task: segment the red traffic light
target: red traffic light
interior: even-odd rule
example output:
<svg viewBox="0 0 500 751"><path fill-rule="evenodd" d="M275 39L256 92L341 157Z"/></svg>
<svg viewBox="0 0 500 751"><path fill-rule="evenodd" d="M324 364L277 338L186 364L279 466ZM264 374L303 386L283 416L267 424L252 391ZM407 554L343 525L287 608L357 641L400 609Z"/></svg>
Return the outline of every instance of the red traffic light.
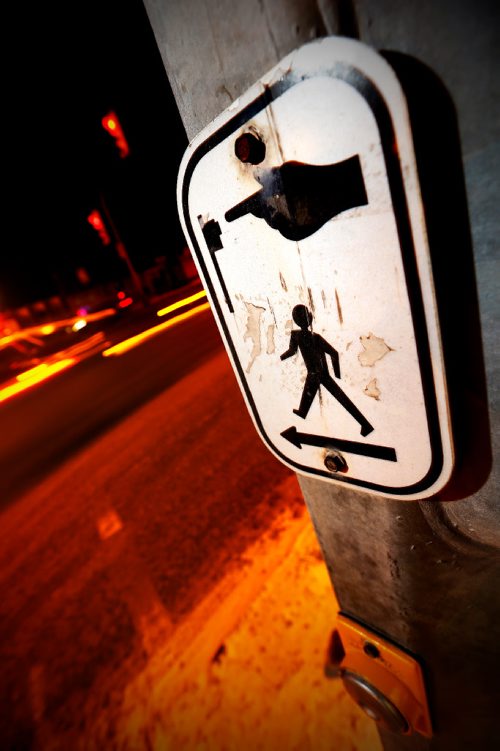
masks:
<svg viewBox="0 0 500 751"><path fill-rule="evenodd" d="M130 150L122 128L115 113L111 111L106 114L102 119L101 122L105 130L114 138L120 153L121 158L125 158L129 154Z"/></svg>
<svg viewBox="0 0 500 751"><path fill-rule="evenodd" d="M91 225L98 233L104 245L108 245L111 244L111 239L100 213L98 210L94 210L88 215L87 220Z"/></svg>

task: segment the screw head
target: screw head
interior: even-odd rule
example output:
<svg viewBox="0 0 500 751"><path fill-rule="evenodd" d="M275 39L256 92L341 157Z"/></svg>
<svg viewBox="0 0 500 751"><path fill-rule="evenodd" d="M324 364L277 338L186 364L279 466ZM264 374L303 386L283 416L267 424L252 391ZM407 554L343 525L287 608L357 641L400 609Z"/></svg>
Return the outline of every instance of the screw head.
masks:
<svg viewBox="0 0 500 751"><path fill-rule="evenodd" d="M363 650L365 654L374 659L375 659L381 656L379 650L376 645L370 642L365 642L364 647L363 645Z"/></svg>
<svg viewBox="0 0 500 751"><path fill-rule="evenodd" d="M324 459L324 465L331 473L345 472L349 469L346 461L342 455L337 451L331 450L327 452L327 453Z"/></svg>

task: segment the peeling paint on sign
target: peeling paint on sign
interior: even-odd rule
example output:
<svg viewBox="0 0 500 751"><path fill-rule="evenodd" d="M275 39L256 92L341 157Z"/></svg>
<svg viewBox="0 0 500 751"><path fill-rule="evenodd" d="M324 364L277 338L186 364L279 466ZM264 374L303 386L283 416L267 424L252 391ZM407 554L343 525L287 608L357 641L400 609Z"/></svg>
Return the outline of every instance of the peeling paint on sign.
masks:
<svg viewBox="0 0 500 751"><path fill-rule="evenodd" d="M267 354L274 354L275 350L274 334L275 328L274 324L270 324L267 329L267 348L266 350Z"/></svg>
<svg viewBox="0 0 500 751"><path fill-rule="evenodd" d="M383 358L388 352L393 351L392 348L387 345L383 339L376 336L371 332L366 336L361 336L360 341L364 349L358 356L359 361L363 367L371 367L379 360Z"/></svg>
<svg viewBox="0 0 500 751"><path fill-rule="evenodd" d="M250 355L250 359L245 372L249 373L256 359L261 353L261 323L262 315L265 310L265 308L252 304L254 303L245 302L247 313L246 329L244 335L244 340L250 339L253 345Z"/></svg>
<svg viewBox="0 0 500 751"><path fill-rule="evenodd" d="M381 393L377 383L377 378L373 378L367 385L364 390L364 392L366 395L375 399L378 401L380 399Z"/></svg>

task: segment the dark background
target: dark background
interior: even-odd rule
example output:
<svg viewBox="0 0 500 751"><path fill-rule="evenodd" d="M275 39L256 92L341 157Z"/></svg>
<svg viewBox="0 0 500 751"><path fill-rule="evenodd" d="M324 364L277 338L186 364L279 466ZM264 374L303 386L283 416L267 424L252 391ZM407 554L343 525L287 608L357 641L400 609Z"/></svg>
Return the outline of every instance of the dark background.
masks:
<svg viewBox="0 0 500 751"><path fill-rule="evenodd" d="M142 0L85 0L79 3L56 3L34 7L24 6L15 11L13 23L4 27L4 34L14 35L8 69L15 75L7 79L9 114L4 145L15 166L7 187L9 198L4 231L5 239L0 257L0 311L78 288L76 268L85 267L93 285L126 276L125 268L113 245L105 246L86 220L92 209L100 209L101 194L137 271L147 269L162 255L173 264L185 245L177 216L176 197L177 172L187 141ZM101 118L110 110L116 111L130 148L130 155L122 160L114 141L101 125Z"/></svg>

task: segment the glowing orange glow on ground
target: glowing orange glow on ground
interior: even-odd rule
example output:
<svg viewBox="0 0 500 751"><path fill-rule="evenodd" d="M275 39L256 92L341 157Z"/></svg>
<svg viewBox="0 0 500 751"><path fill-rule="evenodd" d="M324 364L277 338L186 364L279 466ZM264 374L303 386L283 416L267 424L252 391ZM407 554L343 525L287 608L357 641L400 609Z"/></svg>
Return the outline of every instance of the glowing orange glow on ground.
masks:
<svg viewBox="0 0 500 751"><path fill-rule="evenodd" d="M161 603L151 604L154 619L143 618L143 643L155 645L151 657L142 670L126 686L115 720L114 733L123 748L140 748L144 738L149 738L151 747L192 751L199 748L216 749L335 749L343 751L383 751L375 725L348 695L341 680L326 678L324 670L330 638L336 623L338 607L312 525L303 510L288 508L279 515L267 533L245 551L245 569L230 571L191 612L184 622L163 636L157 625L161 617ZM95 721L88 746L100 747L99 725ZM296 478L280 486L280 497L292 493Z"/></svg>
<svg viewBox="0 0 500 751"><path fill-rule="evenodd" d="M209 308L210 304L207 302L175 317L167 321L119 343L103 351L102 355L106 357L120 355L137 346L148 339L169 328Z"/></svg>
<svg viewBox="0 0 500 751"><path fill-rule="evenodd" d="M0 403L15 395L45 380L59 372L71 366L78 361L74 358L68 358L50 364L43 363L20 374L16 378L16 382L0 389Z"/></svg>
<svg viewBox="0 0 500 751"><path fill-rule="evenodd" d="M178 301L158 311L157 312L157 316L163 316L171 312L187 305L193 302L206 296L206 292L203 290L201 291L181 300Z"/></svg>

